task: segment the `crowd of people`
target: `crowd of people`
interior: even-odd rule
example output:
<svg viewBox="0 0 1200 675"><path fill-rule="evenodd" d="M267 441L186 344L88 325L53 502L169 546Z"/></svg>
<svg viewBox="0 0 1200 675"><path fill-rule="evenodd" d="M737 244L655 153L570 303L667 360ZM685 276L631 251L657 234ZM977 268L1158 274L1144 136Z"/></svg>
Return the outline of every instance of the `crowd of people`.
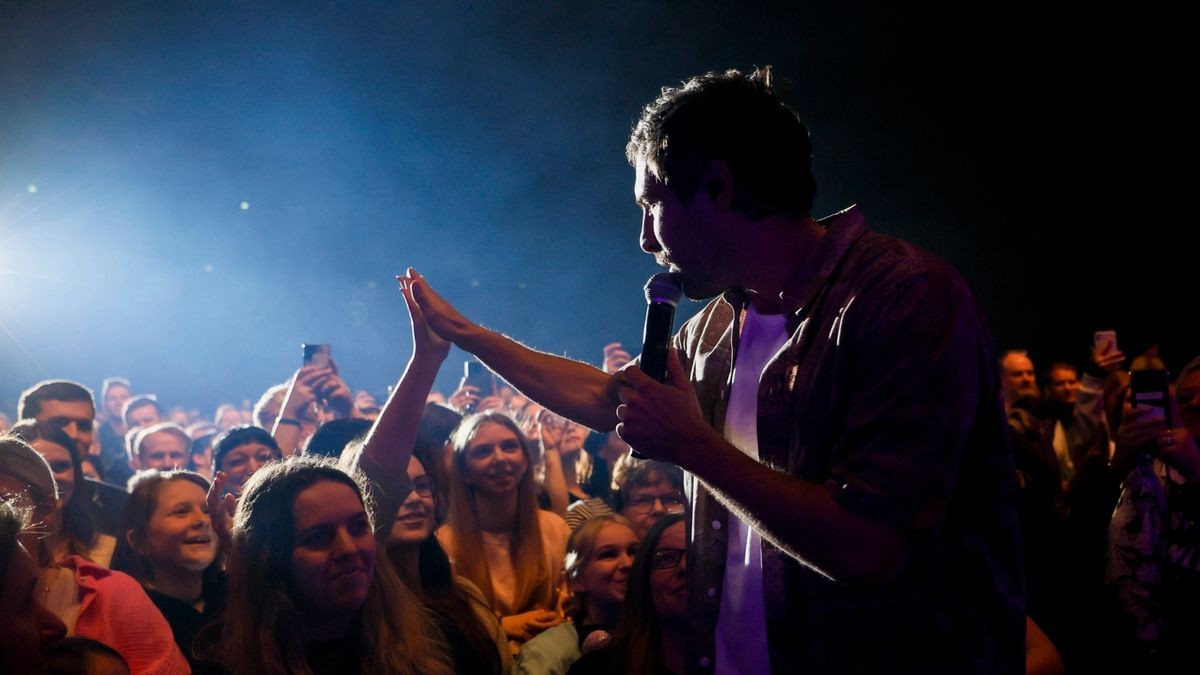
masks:
<svg viewBox="0 0 1200 675"><path fill-rule="evenodd" d="M262 672L566 673L586 650L604 649L617 630L627 589L642 557L659 561L642 572L643 604L653 598L652 580L682 575L683 476L677 466L634 460L616 434L594 434L505 389L488 396L466 385L447 400L429 390L449 347L415 322L417 344L412 360L383 407L363 393L353 398L334 368L306 367L264 395L246 424L238 408L222 404L211 422L182 424L166 417L154 395L136 395L126 378L106 378L97 401L85 385L61 379L36 383L21 394L16 424L0 431L5 639L0 660L5 672L88 672L183 673ZM667 550L654 526L670 515L679 526ZM629 354L614 343L607 351L609 369L628 363ZM635 620L653 623L642 607Z"/></svg>
<svg viewBox="0 0 1200 675"><path fill-rule="evenodd" d="M777 97L767 71L701 75L646 106L628 146L643 218L642 247L681 276L683 293L714 300L672 339L665 382L650 379L619 343L605 346L600 368L529 349L460 315L412 268L396 278L412 324L413 355L383 403L344 382L331 359L305 365L250 406L221 405L208 420L139 393L127 378L110 377L97 390L62 378L35 383L22 391L11 427L0 430L0 673L355 673L1016 672L1171 671L1186 660L1200 611L1200 357L1170 380L1154 353L1127 360L1110 333L1098 332L1088 363L1054 362L1040 372L1026 351L994 352L978 309L958 274L928 253L870 231L856 208L817 222L809 214L815 189L807 129ZM502 377L491 391L466 383L447 398L430 391L453 343L473 353Z"/></svg>
<svg viewBox="0 0 1200 675"><path fill-rule="evenodd" d="M675 465L633 458L615 432L595 433L548 411L505 386L488 393L466 384L448 398L430 390L447 345L426 331L408 368L382 408L364 391L354 397L333 368L306 367L265 394L246 422L237 407L222 404L211 421L183 425L167 418L153 395L135 395L128 379L106 378L96 408L86 386L62 379L36 383L22 394L16 423L5 429L0 449L5 617L26 631L6 631L4 665L13 673L43 657L50 664L104 663L120 672L511 672L683 672L681 627L686 607L683 472ZM1195 486L1200 478L1200 359L1189 364L1174 381L1167 410L1133 404L1125 355L1101 343L1082 367L1056 361L1039 374L1027 352L1008 351L999 362L1017 477L1027 585L1030 672L1061 672L1063 662L1084 670L1116 658L1131 664L1173 664L1197 620L1195 597L1200 547ZM615 373L631 359L618 343L605 347L604 369ZM1188 431L1163 431L1167 413Z"/></svg>

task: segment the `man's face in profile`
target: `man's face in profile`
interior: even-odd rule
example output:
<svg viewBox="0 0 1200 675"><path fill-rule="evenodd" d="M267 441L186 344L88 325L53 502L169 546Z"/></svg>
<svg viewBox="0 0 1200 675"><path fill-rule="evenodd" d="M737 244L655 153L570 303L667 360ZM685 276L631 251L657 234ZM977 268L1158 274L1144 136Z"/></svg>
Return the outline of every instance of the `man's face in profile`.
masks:
<svg viewBox="0 0 1200 675"><path fill-rule="evenodd" d="M638 160L635 170L634 197L642 212L640 242L642 250L653 255L659 264L681 274L684 293L692 299L709 298L724 292L734 285L733 280L728 278L729 267L719 259L731 251L721 238L722 232L713 220L711 209L703 208L707 198L702 189L687 202L682 200L658 178L643 158Z"/></svg>
<svg viewBox="0 0 1200 675"><path fill-rule="evenodd" d="M70 438L75 442L78 456L83 457L88 454L93 439L94 411L93 405L88 401L74 401L46 400L41 402L41 410L35 419L39 422L48 423L63 429Z"/></svg>

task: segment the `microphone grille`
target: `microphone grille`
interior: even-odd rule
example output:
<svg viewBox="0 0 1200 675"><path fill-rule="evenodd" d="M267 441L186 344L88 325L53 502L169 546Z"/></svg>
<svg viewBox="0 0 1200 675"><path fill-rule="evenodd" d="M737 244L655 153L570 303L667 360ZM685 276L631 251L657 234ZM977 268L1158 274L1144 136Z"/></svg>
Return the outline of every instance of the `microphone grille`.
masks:
<svg viewBox="0 0 1200 675"><path fill-rule="evenodd" d="M683 294L680 274L676 272L658 272L651 276L647 281L644 288L645 296L648 304L657 303L666 303L673 306L677 304Z"/></svg>

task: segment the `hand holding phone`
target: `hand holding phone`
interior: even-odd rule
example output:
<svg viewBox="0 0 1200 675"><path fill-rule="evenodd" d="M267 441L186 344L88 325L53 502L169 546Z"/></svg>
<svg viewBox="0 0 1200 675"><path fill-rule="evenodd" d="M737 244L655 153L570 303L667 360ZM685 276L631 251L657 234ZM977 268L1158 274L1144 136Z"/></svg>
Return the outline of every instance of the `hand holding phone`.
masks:
<svg viewBox="0 0 1200 675"><path fill-rule="evenodd" d="M1121 369L1126 356L1118 349L1116 332L1111 330L1095 331L1093 338L1092 358L1094 363L1104 372L1111 372Z"/></svg>
<svg viewBox="0 0 1200 675"><path fill-rule="evenodd" d="M497 385L495 375L480 362L472 359L464 362L464 374L460 386L472 386L477 388L477 394L481 397L495 396L497 392Z"/></svg>
<svg viewBox="0 0 1200 675"><path fill-rule="evenodd" d="M1173 426L1171 410L1171 397L1169 387L1169 374L1166 370L1147 369L1130 371L1130 390L1131 400L1134 406L1149 406L1155 409L1154 416L1162 418L1165 423L1165 427L1169 429Z"/></svg>
<svg viewBox="0 0 1200 675"><path fill-rule="evenodd" d="M322 368L329 367L331 358L331 346L326 343L302 343L303 361L302 365L312 365Z"/></svg>

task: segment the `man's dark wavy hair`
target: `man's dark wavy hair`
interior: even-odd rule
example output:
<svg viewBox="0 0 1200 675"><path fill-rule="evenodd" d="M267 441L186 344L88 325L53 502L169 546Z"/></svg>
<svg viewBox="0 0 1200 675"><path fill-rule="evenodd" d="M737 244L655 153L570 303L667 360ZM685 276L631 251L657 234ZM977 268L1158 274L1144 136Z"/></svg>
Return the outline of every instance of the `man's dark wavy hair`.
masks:
<svg viewBox="0 0 1200 675"><path fill-rule="evenodd" d="M644 108L632 131L625 154L632 165L644 157L648 168L682 200L690 199L699 188L707 163L714 160L724 161L733 175L734 189L733 209L755 219L771 215L808 216L816 193L816 182L812 172L812 149L808 129L796 112L779 97L769 65L747 75L735 70L694 76L678 87L664 87L660 96Z"/></svg>

